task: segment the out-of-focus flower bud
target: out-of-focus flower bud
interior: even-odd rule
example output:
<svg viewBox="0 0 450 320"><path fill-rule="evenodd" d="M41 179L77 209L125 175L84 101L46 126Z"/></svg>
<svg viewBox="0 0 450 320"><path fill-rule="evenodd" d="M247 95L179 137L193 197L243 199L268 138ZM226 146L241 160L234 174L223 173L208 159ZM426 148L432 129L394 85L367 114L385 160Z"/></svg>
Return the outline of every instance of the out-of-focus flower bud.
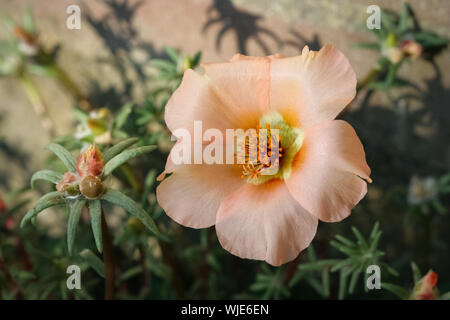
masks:
<svg viewBox="0 0 450 320"><path fill-rule="evenodd" d="M103 155L98 148L96 144L92 145L82 153L78 159L76 166L78 174L82 177L93 176L99 176L102 172L104 165L104 160Z"/></svg>
<svg viewBox="0 0 450 320"><path fill-rule="evenodd" d="M417 300L433 300L437 298L439 294L436 287L438 276L434 271L430 270L423 278L416 283L413 290L412 299Z"/></svg>
<svg viewBox="0 0 450 320"><path fill-rule="evenodd" d="M185 56L179 61L178 65L178 69L180 73L184 73L187 70L193 67L193 63L192 59L188 56Z"/></svg>
<svg viewBox="0 0 450 320"><path fill-rule="evenodd" d="M73 173L71 172L66 172L61 180L56 186L57 190L62 193L66 192L70 195L75 195L79 193L80 192L76 192L78 188L77 184L79 179L79 177Z"/></svg>
<svg viewBox="0 0 450 320"><path fill-rule="evenodd" d="M0 213L5 212L6 212L6 205L3 200L1 196L0 197Z"/></svg>
<svg viewBox="0 0 450 320"><path fill-rule="evenodd" d="M385 40L385 46L388 48L396 47L397 43L397 36L393 33L389 33Z"/></svg>
<svg viewBox="0 0 450 320"><path fill-rule="evenodd" d="M404 52L406 54L410 56L414 59L416 59L420 57L422 53L423 49L421 45L418 43L414 41L408 40L406 40L402 42L401 48Z"/></svg>
<svg viewBox="0 0 450 320"><path fill-rule="evenodd" d="M103 194L104 190L104 187L102 182L100 178L96 176L85 176L87 177L83 177L81 181L79 186L81 194L85 196L86 198L91 199L96 199L100 198Z"/></svg>
<svg viewBox="0 0 450 320"><path fill-rule="evenodd" d="M403 58L404 56L404 52L399 48L395 47L391 47L386 50L386 55L390 62L394 64L396 64L400 62Z"/></svg>
<svg viewBox="0 0 450 320"><path fill-rule="evenodd" d="M110 130L94 138L94 142L97 144L107 144L111 143L112 139Z"/></svg>
<svg viewBox="0 0 450 320"><path fill-rule="evenodd" d="M14 35L19 39L19 50L24 54L28 56L33 56L37 54L39 49L38 46L37 41L37 37L24 29L18 26L15 26L13 30Z"/></svg>
<svg viewBox="0 0 450 320"><path fill-rule="evenodd" d="M13 230L15 226L15 221L11 218L6 218L5 221L5 228L8 230Z"/></svg>
<svg viewBox="0 0 450 320"><path fill-rule="evenodd" d="M416 176L412 176L409 187L408 196L408 202L411 204L419 204L425 201L430 200L434 198L438 195L438 187L436 179L432 177L420 178Z"/></svg>

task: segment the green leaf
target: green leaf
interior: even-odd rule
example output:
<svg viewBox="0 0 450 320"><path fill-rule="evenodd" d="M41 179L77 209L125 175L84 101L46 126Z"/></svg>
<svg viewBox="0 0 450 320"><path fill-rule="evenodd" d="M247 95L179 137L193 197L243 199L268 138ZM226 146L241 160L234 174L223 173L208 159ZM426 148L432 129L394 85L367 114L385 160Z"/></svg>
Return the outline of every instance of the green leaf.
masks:
<svg viewBox="0 0 450 320"><path fill-rule="evenodd" d="M170 47L167 47L166 50L166 52L169 56L172 61L176 63L178 62L180 56L178 52L174 49Z"/></svg>
<svg viewBox="0 0 450 320"><path fill-rule="evenodd" d="M65 201L60 192L56 191L55 192L51 192L45 195L39 199L34 207L26 213L21 222L21 227L23 227L26 223L37 215L37 214L46 209L53 206L65 204Z"/></svg>
<svg viewBox="0 0 450 320"><path fill-rule="evenodd" d="M382 50L381 49L380 44L376 42L361 42L356 45L357 48L373 50L378 51Z"/></svg>
<svg viewBox="0 0 450 320"><path fill-rule="evenodd" d="M47 149L51 151L62 161L69 171L74 172L76 172L76 161L75 159L69 151L60 145L58 144L53 143L49 145L48 144Z"/></svg>
<svg viewBox="0 0 450 320"><path fill-rule="evenodd" d="M315 270L319 271L330 267L334 264L340 261L341 260L334 260L328 259L330 260L323 260L311 262L303 263L299 265L298 270L303 271L315 271Z"/></svg>
<svg viewBox="0 0 450 320"><path fill-rule="evenodd" d="M36 179L37 180L43 180L51 182L55 184L56 184L62 179L63 175L63 174L60 173L55 171L49 170L41 170L35 173L34 173L31 179L31 188L35 189L34 188Z"/></svg>
<svg viewBox="0 0 450 320"><path fill-rule="evenodd" d="M141 198L141 205L144 205L148 197L151 192L153 186L156 180L156 171L157 170L154 169L150 170L146 177L144 185L144 191Z"/></svg>
<svg viewBox="0 0 450 320"><path fill-rule="evenodd" d="M202 56L202 52L200 51L198 51L193 58L192 63L193 66L197 66L200 62Z"/></svg>
<svg viewBox="0 0 450 320"><path fill-rule="evenodd" d="M151 62L152 65L162 70L174 72L175 74L176 70L176 64L173 63L163 59L152 59Z"/></svg>
<svg viewBox="0 0 450 320"><path fill-rule="evenodd" d="M98 274L102 277L105 278L105 269L103 261L89 249L84 249L80 254L88 264L89 266L95 270L97 274Z"/></svg>
<svg viewBox="0 0 450 320"><path fill-rule="evenodd" d="M441 300L450 300L450 290L449 292L445 292L447 293L441 295L438 299Z"/></svg>
<svg viewBox="0 0 450 320"><path fill-rule="evenodd" d="M338 298L339 300L343 300L345 297L347 285L348 274L342 269L340 272L339 285L338 294Z"/></svg>
<svg viewBox="0 0 450 320"><path fill-rule="evenodd" d="M102 199L109 202L119 206L129 213L137 218L151 231L156 235L161 235L155 223L148 213L144 210L133 200L124 194L119 191L111 189L108 189L103 196Z"/></svg>
<svg viewBox="0 0 450 320"><path fill-rule="evenodd" d="M421 273L419 268L415 262L411 262L411 267L413 274L414 283L417 283L422 277Z"/></svg>
<svg viewBox="0 0 450 320"><path fill-rule="evenodd" d="M350 240L340 235L336 235L336 239L337 239L343 243L343 244L348 246L351 247L355 247L355 244Z"/></svg>
<svg viewBox="0 0 450 320"><path fill-rule="evenodd" d="M133 110L134 103L130 102L130 103L125 104L121 109L116 116L116 127L117 129L121 129L126 122L129 116Z"/></svg>
<svg viewBox="0 0 450 320"><path fill-rule="evenodd" d="M105 164L104 171L104 176L108 176L109 175L118 167L127 162L131 159L138 156L156 149L156 146L152 145L153 146L145 146L125 151L119 154L110 160Z"/></svg>
<svg viewBox="0 0 450 320"><path fill-rule="evenodd" d="M72 253L75 237L78 224L82 211L86 203L86 200L75 200L74 203L69 204L69 216L67 230L67 236L68 252L71 257Z"/></svg>
<svg viewBox="0 0 450 320"><path fill-rule="evenodd" d="M91 225L96 245L97 248L100 253L102 252L102 238L101 217L102 212L101 209L101 204L100 200L93 200L88 202L90 216L91 220Z"/></svg>
<svg viewBox="0 0 450 320"><path fill-rule="evenodd" d="M409 298L410 294L411 293L407 290L397 285L392 284L388 283L381 283L381 287L391 292L400 298L404 300L406 300Z"/></svg>
<svg viewBox="0 0 450 320"><path fill-rule="evenodd" d="M122 273L118 279L117 278L116 285L117 285L138 275L142 272L142 267L143 266L139 265L126 270L123 274Z"/></svg>
<svg viewBox="0 0 450 320"><path fill-rule="evenodd" d="M360 275L363 270L363 264L356 269L358 270L353 271L350 282L349 287L349 293L352 294L354 293L354 288L355 290L356 283Z"/></svg>
<svg viewBox="0 0 450 320"><path fill-rule="evenodd" d="M356 237L358 241L359 246L365 250L368 250L368 245L366 241L362 235L357 228L352 226L352 230Z"/></svg>
<svg viewBox="0 0 450 320"><path fill-rule="evenodd" d="M330 274L329 270L325 269L322 272L322 281L323 293L323 297L325 298L329 297L330 293Z"/></svg>
<svg viewBox="0 0 450 320"><path fill-rule="evenodd" d="M120 153L124 150L133 145L140 139L137 138L129 138L118 143L107 150L103 153L105 163L107 162Z"/></svg>
<svg viewBox="0 0 450 320"><path fill-rule="evenodd" d="M29 32L32 33L34 32L34 25L32 9L31 8L27 6L27 7L25 10L23 24L24 29Z"/></svg>
<svg viewBox="0 0 450 320"><path fill-rule="evenodd" d="M377 221L374 225L374 226L369 237L371 239L373 239L376 235L377 237L377 235L379 228L379 222Z"/></svg>
<svg viewBox="0 0 450 320"><path fill-rule="evenodd" d="M408 4L407 3L403 3L402 11L400 15L397 32L400 34L402 34L406 32L411 26L410 12L410 8Z"/></svg>
<svg viewBox="0 0 450 320"><path fill-rule="evenodd" d="M333 272L338 271L338 270L343 268L352 263L348 260L350 259L346 259L336 264L331 268L331 272Z"/></svg>

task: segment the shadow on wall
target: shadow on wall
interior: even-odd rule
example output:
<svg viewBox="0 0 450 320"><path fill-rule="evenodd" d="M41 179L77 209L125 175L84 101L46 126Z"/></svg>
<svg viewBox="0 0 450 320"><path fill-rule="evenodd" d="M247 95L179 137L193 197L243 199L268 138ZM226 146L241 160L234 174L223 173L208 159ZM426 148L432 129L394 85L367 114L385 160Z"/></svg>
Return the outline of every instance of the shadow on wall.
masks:
<svg viewBox="0 0 450 320"><path fill-rule="evenodd" d="M104 89L99 80L91 80L89 85L90 91L88 95L90 101L97 107L101 107L105 106L113 110L117 110L126 103L132 99L132 88L138 84L144 86L147 77L144 72L145 65L132 57L131 52L137 49L143 50L149 58L168 58L166 53L162 51L156 50L153 44L140 38L136 29L133 24L133 20L139 8L144 4L144 0L131 4L125 0L111 0L103 1L97 0L107 7L107 13L99 18L95 18L93 14L87 9L86 19L97 35L102 41L111 54L111 59L106 61L98 59L98 63L105 63L110 65L117 74L122 82L120 86L111 86Z"/></svg>
<svg viewBox="0 0 450 320"><path fill-rule="evenodd" d="M262 16L249 13L239 10L232 4L231 0L215 0L213 5L207 10L207 15L210 17L203 27L203 33L206 33L210 27L216 24L221 24L222 26L216 37L216 50L220 51L222 40L225 34L230 31L236 34L238 48L240 53L244 54L248 54L247 46L249 40L254 39L266 55L271 53L271 51L261 36L264 35L276 43L279 48L282 44L282 42L278 36L270 30L259 25L259 22L262 18Z"/></svg>

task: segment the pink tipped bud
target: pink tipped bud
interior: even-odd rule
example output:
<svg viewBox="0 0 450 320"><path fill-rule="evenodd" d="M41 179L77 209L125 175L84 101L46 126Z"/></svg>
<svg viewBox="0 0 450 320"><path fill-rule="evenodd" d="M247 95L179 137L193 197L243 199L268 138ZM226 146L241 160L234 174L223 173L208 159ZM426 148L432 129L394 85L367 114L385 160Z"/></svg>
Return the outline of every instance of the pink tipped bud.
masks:
<svg viewBox="0 0 450 320"><path fill-rule="evenodd" d="M81 177L92 176L99 176L102 172L104 165L104 161L103 156L96 144L92 145L82 153L78 159L76 167L78 172Z"/></svg>
<svg viewBox="0 0 450 320"><path fill-rule="evenodd" d="M414 41L408 40L402 42L401 48L403 51L405 53L415 59L419 58L421 55L423 50L422 46L418 43Z"/></svg>
<svg viewBox="0 0 450 320"><path fill-rule="evenodd" d="M438 292L436 287L438 276L434 271L430 270L423 278L416 283L413 291L412 298L415 300L435 300L438 296Z"/></svg>

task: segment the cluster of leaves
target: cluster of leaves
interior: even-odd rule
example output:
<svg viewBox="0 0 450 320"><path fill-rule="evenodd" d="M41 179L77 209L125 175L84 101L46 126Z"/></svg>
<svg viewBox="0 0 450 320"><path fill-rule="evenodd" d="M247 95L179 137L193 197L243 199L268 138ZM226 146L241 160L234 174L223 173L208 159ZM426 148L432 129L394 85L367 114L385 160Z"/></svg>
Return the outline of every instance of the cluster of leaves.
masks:
<svg viewBox="0 0 450 320"><path fill-rule="evenodd" d="M294 287L302 280L306 281L318 294L324 298L330 298L330 273L339 272L338 295L338 299L344 299L347 294L354 294L356 285L363 283L363 287L366 293L368 289L366 285L368 276L367 269L370 265L375 265L395 276L398 275L397 271L379 259L385 254L378 247L380 238L382 233L377 222L374 226L367 240L356 227L352 227L352 231L357 241L353 241L341 235L336 235L336 239L330 242L331 246L335 248L342 254L346 255L346 258L340 259L326 259L318 260L313 247L309 248L307 254L308 261L299 265L297 272L290 282L290 287ZM364 281L359 281L362 275Z"/></svg>
<svg viewBox="0 0 450 320"><path fill-rule="evenodd" d="M403 3L403 7L400 14L388 11L383 11L381 15L381 27L370 30L377 36L377 42L369 42L359 43L357 47L378 51L381 55L375 67L364 84L370 89L386 91L411 84L408 80L398 76L398 72L401 66L411 54L403 54L402 47L410 43L417 44L417 52L412 56L428 59L444 49L448 44L449 40L439 35L432 31L422 29L419 23L415 17L411 8L407 3ZM394 57L390 55L393 53Z"/></svg>

